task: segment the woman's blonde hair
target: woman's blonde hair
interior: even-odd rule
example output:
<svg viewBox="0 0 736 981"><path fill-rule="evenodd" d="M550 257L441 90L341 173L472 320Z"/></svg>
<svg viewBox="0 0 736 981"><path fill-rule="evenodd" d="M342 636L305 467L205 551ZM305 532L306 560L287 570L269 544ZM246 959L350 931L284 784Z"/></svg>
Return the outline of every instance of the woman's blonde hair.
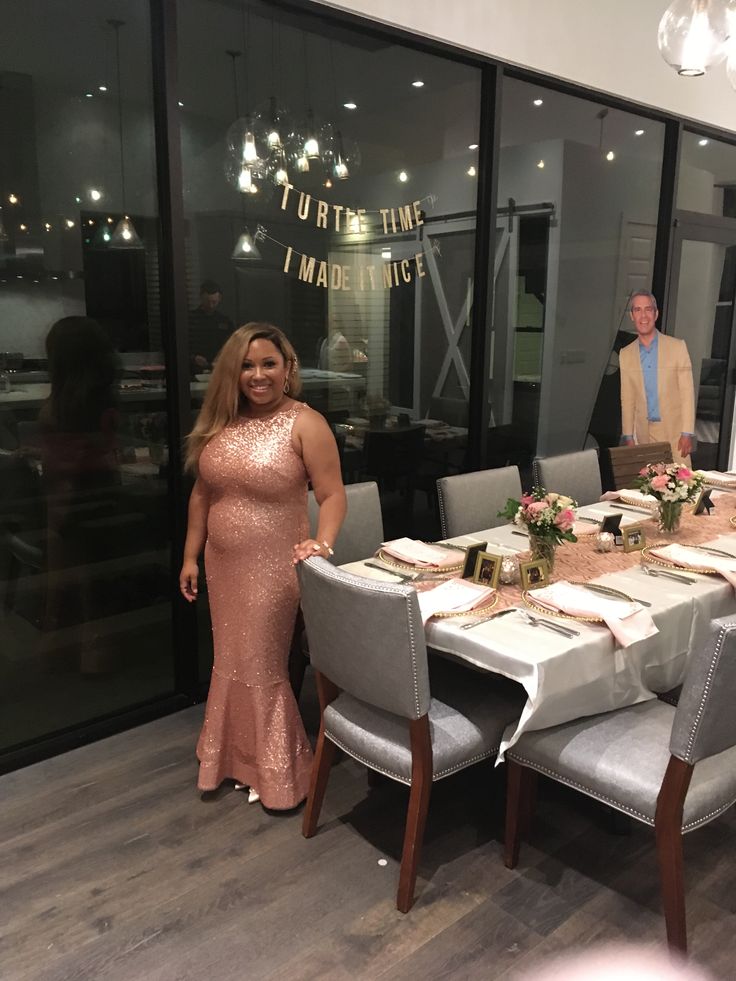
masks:
<svg viewBox="0 0 736 981"><path fill-rule="evenodd" d="M250 322L236 329L223 346L215 362L203 403L194 426L186 441L185 470L196 472L200 455L205 445L226 426L237 418L243 406L247 401L240 388L240 374L249 346L254 340L263 339L270 341L279 350L287 366L288 395L298 396L302 389L297 356L292 344L279 328L268 323Z"/></svg>

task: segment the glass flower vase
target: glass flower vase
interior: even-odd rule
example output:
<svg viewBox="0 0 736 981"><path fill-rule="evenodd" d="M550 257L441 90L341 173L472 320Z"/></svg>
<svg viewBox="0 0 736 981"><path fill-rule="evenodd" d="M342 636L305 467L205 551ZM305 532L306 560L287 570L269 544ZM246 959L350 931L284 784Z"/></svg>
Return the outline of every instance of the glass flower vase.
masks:
<svg viewBox="0 0 736 981"><path fill-rule="evenodd" d="M554 566L557 544L555 540L545 536L540 536L529 531L529 542L533 561L543 560L547 561L550 574L552 573Z"/></svg>
<svg viewBox="0 0 736 981"><path fill-rule="evenodd" d="M670 533L677 532L679 528L682 514L682 502L660 501L658 511L658 530L663 533Z"/></svg>

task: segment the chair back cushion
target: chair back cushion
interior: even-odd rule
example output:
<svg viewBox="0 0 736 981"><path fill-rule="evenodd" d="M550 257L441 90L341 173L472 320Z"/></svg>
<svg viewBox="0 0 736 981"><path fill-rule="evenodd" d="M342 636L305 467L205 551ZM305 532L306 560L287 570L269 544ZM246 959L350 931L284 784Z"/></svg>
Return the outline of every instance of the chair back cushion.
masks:
<svg viewBox="0 0 736 981"><path fill-rule="evenodd" d="M371 705L408 719L420 718L429 711L430 694L425 640L416 591L409 586L380 582L355 576L335 567L319 556L300 563L298 570L301 585L302 605L312 664L342 690Z"/></svg>
<svg viewBox="0 0 736 981"><path fill-rule="evenodd" d="M668 463L673 462L672 449L668 442L612 447L608 449L614 486L616 490L631 488L634 486L633 481L643 467L649 463L663 462Z"/></svg>
<svg viewBox="0 0 736 981"><path fill-rule="evenodd" d="M498 511L504 507L509 497L519 498L521 494L521 482L518 467L510 466L501 468L448 476L437 480L437 487L442 533L447 538L506 524L507 519L498 517Z"/></svg>
<svg viewBox="0 0 736 981"><path fill-rule="evenodd" d="M581 451L544 458L537 458L534 462L534 470L535 482L550 491L566 495L573 498L581 505L589 504L599 501L602 491L601 477L597 449L589 449Z"/></svg>
<svg viewBox="0 0 736 981"><path fill-rule="evenodd" d="M341 565L367 558L374 553L384 540L384 533L380 498L377 484L371 481L347 485L345 489L347 500L347 514L334 546L334 564ZM311 490L308 496L310 534L315 538L317 531L319 508Z"/></svg>
<svg viewBox="0 0 736 981"><path fill-rule="evenodd" d="M736 714L733 703L736 686L736 614L712 621L708 637L702 649L692 653L675 715L670 742L670 753L691 764L724 751L736 745Z"/></svg>

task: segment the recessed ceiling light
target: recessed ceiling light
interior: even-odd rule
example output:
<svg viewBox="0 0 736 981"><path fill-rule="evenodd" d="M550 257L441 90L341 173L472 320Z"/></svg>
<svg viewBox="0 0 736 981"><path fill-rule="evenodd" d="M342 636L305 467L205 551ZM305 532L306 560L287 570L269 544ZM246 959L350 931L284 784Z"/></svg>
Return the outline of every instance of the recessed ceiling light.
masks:
<svg viewBox="0 0 736 981"><path fill-rule="evenodd" d="M180 107L184 107L184 103L182 101L178 101L178 106Z"/></svg>
<svg viewBox="0 0 736 981"><path fill-rule="evenodd" d="M705 146L709 143L709 139L703 138L698 141L698 145L701 146Z"/></svg>
<svg viewBox="0 0 736 981"><path fill-rule="evenodd" d="M544 169L545 165L544 159L540 159L537 164L536 166L540 169Z"/></svg>
<svg viewBox="0 0 736 981"><path fill-rule="evenodd" d="M104 93L105 92L107 91L107 86L105 85L100 85L98 88L99 91Z"/></svg>
<svg viewBox="0 0 736 981"><path fill-rule="evenodd" d="M10 204L15 204L19 203L19 200L15 193L10 193L8 197L8 200Z"/></svg>
<svg viewBox="0 0 736 981"><path fill-rule="evenodd" d="M634 135L638 137L644 135L645 131L644 129L636 129Z"/></svg>
<svg viewBox="0 0 736 981"><path fill-rule="evenodd" d="M85 95L87 98L91 98L93 97L93 93L89 92L85 93Z"/></svg>
<svg viewBox="0 0 736 981"><path fill-rule="evenodd" d="M381 257L385 260L389 260L392 258L392 254L390 249L386 248L381 250Z"/></svg>
<svg viewBox="0 0 736 981"><path fill-rule="evenodd" d="M408 181L408 176L407 172L402 170L398 175L398 180L403 183Z"/></svg>
<svg viewBox="0 0 736 981"><path fill-rule="evenodd" d="M476 169L474 166L470 166L467 171L467 174L472 177L476 176Z"/></svg>
<svg viewBox="0 0 736 981"><path fill-rule="evenodd" d="M533 100L533 104L535 107L539 107L543 105L543 99L539 98Z"/></svg>
<svg viewBox="0 0 736 981"><path fill-rule="evenodd" d="M476 143L475 143L468 145L468 147L469 150L477 150L479 145Z"/></svg>
<svg viewBox="0 0 736 981"><path fill-rule="evenodd" d="M415 80L411 83L413 87L418 88L419 88L423 87L425 83L421 80L417 79L418 80Z"/></svg>
<svg viewBox="0 0 736 981"><path fill-rule="evenodd" d="M22 222L19 226L19 229L24 232L27 231L27 225L23 223Z"/></svg>
<svg viewBox="0 0 736 981"><path fill-rule="evenodd" d="M606 153L606 160L610 162L614 160L615 159L615 155L614 151L610 150Z"/></svg>
<svg viewBox="0 0 736 981"><path fill-rule="evenodd" d="M92 188L94 189L90 189L89 194L91 200L95 201L99 201L102 196L101 192L99 190Z"/></svg>
<svg viewBox="0 0 736 981"><path fill-rule="evenodd" d="M353 110L357 109L357 104L353 102L347 102L343 104L344 108L348 109L349 110Z"/></svg>

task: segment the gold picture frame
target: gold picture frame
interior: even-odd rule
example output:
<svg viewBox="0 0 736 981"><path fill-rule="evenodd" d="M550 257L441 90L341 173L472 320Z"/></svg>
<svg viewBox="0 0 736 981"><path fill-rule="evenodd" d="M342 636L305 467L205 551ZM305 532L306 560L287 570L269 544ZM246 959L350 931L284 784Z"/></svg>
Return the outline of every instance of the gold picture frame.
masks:
<svg viewBox="0 0 736 981"><path fill-rule="evenodd" d="M467 547L465 551L465 556L463 568L461 574L461 578L473 580L475 573L478 555L485 552L488 542L480 542Z"/></svg>
<svg viewBox="0 0 736 981"><path fill-rule="evenodd" d="M548 561L544 559L538 559L519 563L519 567L522 590L531 590L549 585L550 580L550 573Z"/></svg>
<svg viewBox="0 0 736 981"><path fill-rule="evenodd" d="M498 585L501 567L502 558L500 555L479 551L476 557L475 567L472 579L474 583L496 589Z"/></svg>
<svg viewBox="0 0 736 981"><path fill-rule="evenodd" d="M644 528L640 525L631 525L620 528L623 541L623 551L628 552L639 551L646 547L646 536Z"/></svg>

